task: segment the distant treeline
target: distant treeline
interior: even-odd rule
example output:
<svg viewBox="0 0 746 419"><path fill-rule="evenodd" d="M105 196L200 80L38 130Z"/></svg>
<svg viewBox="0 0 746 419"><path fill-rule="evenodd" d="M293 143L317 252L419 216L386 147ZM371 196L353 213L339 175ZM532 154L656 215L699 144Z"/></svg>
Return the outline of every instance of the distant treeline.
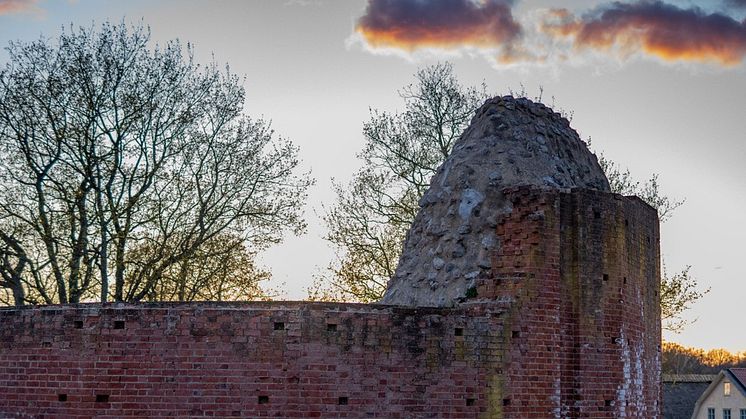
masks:
<svg viewBox="0 0 746 419"><path fill-rule="evenodd" d="M738 353L732 353L724 349L714 349L706 351L702 349L686 347L673 342L664 342L662 348L662 372L665 374L715 374L724 368L739 367L746 367L746 351Z"/></svg>

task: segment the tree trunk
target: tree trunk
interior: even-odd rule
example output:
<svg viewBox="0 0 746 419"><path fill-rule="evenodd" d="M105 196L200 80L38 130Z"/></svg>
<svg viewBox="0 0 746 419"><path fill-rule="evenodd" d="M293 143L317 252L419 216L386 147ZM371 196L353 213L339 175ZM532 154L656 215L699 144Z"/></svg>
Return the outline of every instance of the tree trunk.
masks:
<svg viewBox="0 0 746 419"><path fill-rule="evenodd" d="M25 293L20 279L12 288L13 297L15 306L25 306Z"/></svg>
<svg viewBox="0 0 746 419"><path fill-rule="evenodd" d="M124 237L119 236L117 239L115 249L115 292L114 299L116 302L120 302L124 301L123 293L124 283L125 255L125 249L126 249Z"/></svg>

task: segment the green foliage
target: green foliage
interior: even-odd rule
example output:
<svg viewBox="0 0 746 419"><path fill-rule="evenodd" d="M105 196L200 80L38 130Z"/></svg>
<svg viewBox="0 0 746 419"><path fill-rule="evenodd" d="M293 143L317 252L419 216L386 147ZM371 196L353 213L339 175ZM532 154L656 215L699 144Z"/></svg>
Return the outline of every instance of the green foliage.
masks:
<svg viewBox="0 0 746 419"><path fill-rule="evenodd" d="M681 271L671 274L666 270L664 264L662 273L660 294L661 302L661 316L664 329L673 332L680 332L689 322L682 318L683 313L706 294L709 292L709 288L699 292L699 282L689 274L691 266L687 266ZM660 222L666 222L672 215L674 210L680 207L686 201L668 197L660 191L659 174L653 174L650 179L643 183L634 179L628 169L623 170L614 162L599 153L599 163L607 176L612 192L624 195L636 195L658 211Z"/></svg>
<svg viewBox="0 0 746 419"><path fill-rule="evenodd" d="M628 169L623 170L614 162L605 157L603 153L599 153L598 160L608 179L612 192L624 195L636 195L658 211L659 218L661 222L667 221L671 216L674 210L684 204L685 200L677 200L662 194L660 190L659 178L659 174L653 174L650 179L643 183L634 179Z"/></svg>
<svg viewBox="0 0 746 419"><path fill-rule="evenodd" d="M692 266L687 266L682 270L671 275L666 270L664 264L663 274L661 280L660 299L661 297L661 318L663 322L663 327L672 332L680 332L689 322L681 317L683 313L706 294L710 291L710 287L700 292L698 283L696 279L690 276L689 271Z"/></svg>

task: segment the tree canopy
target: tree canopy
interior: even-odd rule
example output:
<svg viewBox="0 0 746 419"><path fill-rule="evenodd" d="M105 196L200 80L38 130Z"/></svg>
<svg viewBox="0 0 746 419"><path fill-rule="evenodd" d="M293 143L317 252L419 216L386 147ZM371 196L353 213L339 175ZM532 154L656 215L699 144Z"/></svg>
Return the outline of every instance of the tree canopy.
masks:
<svg viewBox="0 0 746 419"><path fill-rule="evenodd" d="M105 23L96 28L64 28L56 39L11 43L7 49L10 57L0 75L0 285L9 291L14 303L75 303L86 299L139 301L146 298L222 298L241 294L232 284L230 293L205 285L209 292L164 291L179 286L176 278L196 280L205 276L196 269L207 269L222 257L251 258L258 251L281 240L284 232L301 233L305 228L301 210L311 178L298 172L297 149L290 141L276 137L268 122L244 115L245 92L239 77L214 63L196 64L192 47L176 40L153 46L147 27ZM244 295L256 291L255 283L267 274L259 271ZM225 280L225 274L211 276L218 282Z"/></svg>

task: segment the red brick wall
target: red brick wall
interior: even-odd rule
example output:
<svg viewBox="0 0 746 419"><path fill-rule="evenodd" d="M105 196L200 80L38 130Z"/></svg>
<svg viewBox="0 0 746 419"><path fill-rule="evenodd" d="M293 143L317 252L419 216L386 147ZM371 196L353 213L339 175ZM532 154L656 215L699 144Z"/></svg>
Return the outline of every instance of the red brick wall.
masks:
<svg viewBox="0 0 746 419"><path fill-rule="evenodd" d="M475 307L468 310L405 309L349 304L275 303L236 304L132 305L57 307L0 311L0 412L65 417L217 416L264 417L413 417L426 416L471 418L486 410L485 388L500 327L500 317L492 317L487 307Z"/></svg>
<svg viewBox="0 0 746 419"><path fill-rule="evenodd" d="M505 190L514 211L498 221L499 250L493 257L493 276L480 282L473 297L454 309L409 308L369 305L284 302L53 306L33 309L0 309L0 416L71 417L211 416L270 417L406 417L577 418L659 418L660 340L658 226L656 213L638 199L582 190L569 193L531 189Z"/></svg>
<svg viewBox="0 0 746 419"><path fill-rule="evenodd" d="M481 282L477 288L477 299L493 299L507 310L504 323L506 351L499 381L492 392L493 398L503 400L492 410L501 410L505 418L579 418L656 418L660 416L660 373L659 236L657 213L639 199L585 190L575 190L570 193L521 188L505 191L506 196L512 203L514 210L499 221L497 234L501 241L500 251L495 255L493 277Z"/></svg>
<svg viewBox="0 0 746 419"><path fill-rule="evenodd" d="M660 349L661 342L659 288L660 284L658 219L654 211L637 198L625 198L588 191L579 191L562 197L562 296L568 299L563 301L562 316L563 334L574 336L574 346L565 348L572 356L566 366L569 374L574 374L576 383L575 397L572 404L566 403L575 412L596 412L595 417L613 418L628 417L652 418L661 416L660 396Z"/></svg>

